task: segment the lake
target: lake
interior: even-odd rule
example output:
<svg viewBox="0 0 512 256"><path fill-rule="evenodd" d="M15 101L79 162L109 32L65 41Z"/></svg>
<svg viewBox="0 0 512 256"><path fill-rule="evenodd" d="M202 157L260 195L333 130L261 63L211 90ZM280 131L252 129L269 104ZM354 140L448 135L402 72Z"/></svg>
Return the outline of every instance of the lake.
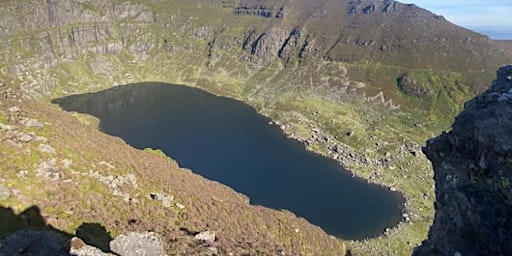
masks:
<svg viewBox="0 0 512 256"><path fill-rule="evenodd" d="M177 161L181 167L188 168L209 179L218 181L248 196L252 204L278 209L286 209L322 228L328 233L344 239L362 239L382 234L385 229L395 226L401 219L402 206L404 201L400 194L354 177L333 160L308 151L300 142L288 138L277 126L269 125L270 119L260 115L251 107L241 102L213 95L201 90L185 86L157 83L142 83L117 87L95 93L76 95L53 100L65 110L91 114L100 119L100 129L105 133L120 137L133 147L141 149L148 148L160 149L166 154Z"/></svg>

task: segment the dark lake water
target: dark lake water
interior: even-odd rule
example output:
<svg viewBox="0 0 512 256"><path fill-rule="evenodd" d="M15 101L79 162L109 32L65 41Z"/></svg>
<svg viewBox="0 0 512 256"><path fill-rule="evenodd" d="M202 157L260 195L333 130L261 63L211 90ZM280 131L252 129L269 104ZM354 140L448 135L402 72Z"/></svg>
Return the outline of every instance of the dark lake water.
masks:
<svg viewBox="0 0 512 256"><path fill-rule="evenodd" d="M144 83L119 87L95 93L71 96L52 101L66 110L90 114L100 118L100 128L103 132L120 137L132 146L140 149L147 148L160 149L180 164L209 179L218 181L231 187L237 191L249 196L251 203L277 209L287 209L321 227L328 233L346 239L361 239L381 234L384 230L397 224L401 217L403 198L398 194L354 177L335 161L307 151L301 143L287 138L279 128L268 124L269 119L260 115L248 105L228 98L218 97L198 89L184 86L155 83Z"/></svg>

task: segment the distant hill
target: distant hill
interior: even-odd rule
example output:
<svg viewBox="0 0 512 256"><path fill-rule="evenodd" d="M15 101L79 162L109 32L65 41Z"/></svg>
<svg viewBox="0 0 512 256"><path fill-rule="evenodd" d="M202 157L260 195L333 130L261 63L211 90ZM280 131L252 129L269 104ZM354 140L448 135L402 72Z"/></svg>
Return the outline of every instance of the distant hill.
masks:
<svg viewBox="0 0 512 256"><path fill-rule="evenodd" d="M501 46L510 50L512 50L512 40L496 40L496 43Z"/></svg>
<svg viewBox="0 0 512 256"><path fill-rule="evenodd" d="M502 27L470 27L470 29L479 33L489 36L491 39L496 40L512 40L512 28Z"/></svg>

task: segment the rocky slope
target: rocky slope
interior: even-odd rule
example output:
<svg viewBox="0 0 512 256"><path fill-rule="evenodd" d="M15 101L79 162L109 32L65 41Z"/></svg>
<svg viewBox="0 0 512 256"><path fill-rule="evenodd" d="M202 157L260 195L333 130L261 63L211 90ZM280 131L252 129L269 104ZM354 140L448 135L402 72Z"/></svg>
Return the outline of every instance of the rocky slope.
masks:
<svg viewBox="0 0 512 256"><path fill-rule="evenodd" d="M512 53L485 37L453 25L439 16L413 5L408 5L393 1L346 1L342 0L298 1L267 0L263 1L172 1L118 1L108 4L98 0L80 1L26 1L2 0L1 5L0 35L2 64L2 75L21 82L23 88L35 95L77 90L82 81L75 81L69 73L80 73L89 77L92 84L103 87L106 82L121 84L144 78L152 78L216 88L231 93L241 90L247 94L258 94L258 88L268 90L286 86L289 91L302 86L333 87L336 92L353 90L373 94L384 91L384 97L405 105L395 81L407 72L418 80L418 86L439 86L438 79L453 83L445 72L462 72L459 82L472 89L482 88L482 81L489 79L496 68L506 63ZM368 87L364 88L354 82L364 82ZM408 71L415 69L424 70L418 73ZM140 67L144 73L133 71ZM342 68L341 63L352 64Z"/></svg>
<svg viewBox="0 0 512 256"><path fill-rule="evenodd" d="M512 122L512 65L500 68L497 72L497 78L486 92L469 101L454 123L451 131L428 141L424 150L434 167L436 187L435 219L429 233L429 238L415 251L414 255L512 255L512 193L510 182L512 178L512 132L511 128Z"/></svg>
<svg viewBox="0 0 512 256"><path fill-rule="evenodd" d="M502 46L505 49L512 49L512 40L496 40L495 42Z"/></svg>

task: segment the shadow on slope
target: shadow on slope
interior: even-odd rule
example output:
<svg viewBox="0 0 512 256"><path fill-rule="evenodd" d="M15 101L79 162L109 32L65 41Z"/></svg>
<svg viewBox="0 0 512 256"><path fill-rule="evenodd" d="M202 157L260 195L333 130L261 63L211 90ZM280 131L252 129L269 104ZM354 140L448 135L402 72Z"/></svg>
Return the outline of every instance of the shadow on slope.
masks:
<svg viewBox="0 0 512 256"><path fill-rule="evenodd" d="M64 242L65 250L69 251L71 238L75 236L81 239L87 244L98 248L105 252L110 252L109 244L112 238L105 228L101 225L97 223L84 223L78 227L74 235L57 229L47 224L44 218L41 214L40 208L34 205L17 214L15 213L13 209L0 206L0 244L9 236L20 231L49 231L54 232L60 236ZM26 241L26 235L20 235L18 236L13 236L9 239L9 243L14 243L18 246L21 246ZM38 235L31 235L31 238L35 239L39 239L42 237ZM30 244L31 250L39 250L39 248L32 248L35 246Z"/></svg>

